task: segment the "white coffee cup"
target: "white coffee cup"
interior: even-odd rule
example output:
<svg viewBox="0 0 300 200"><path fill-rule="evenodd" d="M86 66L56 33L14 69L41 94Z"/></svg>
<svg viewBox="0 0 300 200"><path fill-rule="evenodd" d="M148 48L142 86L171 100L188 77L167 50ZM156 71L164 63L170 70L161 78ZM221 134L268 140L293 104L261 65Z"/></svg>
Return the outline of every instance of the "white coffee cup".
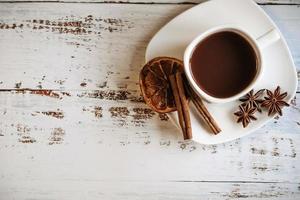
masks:
<svg viewBox="0 0 300 200"><path fill-rule="evenodd" d="M188 46L185 51L184 56L184 68L186 76L191 86L195 92L209 102L214 103L224 103L236 100L248 93L255 85L262 75L264 66L263 58L261 53L262 49L276 41L280 39L280 35L277 33L276 29L272 29L259 37L255 39L250 35L246 32L240 28L229 25L227 26L219 26L208 30L196 37ZM214 97L208 94L200 88L194 79L191 71L190 60L194 50L198 44L211 35L220 32L224 32L224 31L228 32L233 32L243 37L250 44L254 51L256 55L256 60L257 64L256 65L257 69L256 74L254 78L250 84L243 90L237 94L233 96L226 98L220 98Z"/></svg>

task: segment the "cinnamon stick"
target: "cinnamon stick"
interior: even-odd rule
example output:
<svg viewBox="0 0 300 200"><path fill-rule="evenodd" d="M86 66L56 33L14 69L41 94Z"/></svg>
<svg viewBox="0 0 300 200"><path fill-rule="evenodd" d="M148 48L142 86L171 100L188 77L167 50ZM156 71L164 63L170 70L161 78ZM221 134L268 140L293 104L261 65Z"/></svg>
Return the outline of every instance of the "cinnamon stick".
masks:
<svg viewBox="0 0 300 200"><path fill-rule="evenodd" d="M185 122L183 114L183 111L180 98L178 89L176 81L175 75L170 75L169 78L170 83L172 90L175 102L177 110L179 123L182 130L183 135L184 139L188 139L187 136L185 126Z"/></svg>
<svg viewBox="0 0 300 200"><path fill-rule="evenodd" d="M217 134L222 131L221 130L220 128L203 103L202 99L199 97L189 85L186 85L186 88L195 106L199 113L203 118L206 123L210 128L213 132L215 134Z"/></svg>
<svg viewBox="0 0 300 200"><path fill-rule="evenodd" d="M183 112L183 116L185 121L186 129L186 133L187 139L192 139L192 130L190 116L190 112L187 98L186 98L184 85L182 79L182 74L181 72L177 72L176 75L176 81L179 93L179 96L181 101Z"/></svg>

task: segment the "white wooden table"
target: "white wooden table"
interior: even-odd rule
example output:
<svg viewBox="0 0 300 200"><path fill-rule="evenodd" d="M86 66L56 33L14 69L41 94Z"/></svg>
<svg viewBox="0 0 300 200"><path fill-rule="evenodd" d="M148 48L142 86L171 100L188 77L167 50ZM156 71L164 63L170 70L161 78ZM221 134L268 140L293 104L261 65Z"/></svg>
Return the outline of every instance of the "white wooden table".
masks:
<svg viewBox="0 0 300 200"><path fill-rule="evenodd" d="M166 0L132 0L123 2L94 0L83 1L71 0L41 2L37 1L0 0L0 200L21 199L39 200L110 199L240 199L300 199L300 90L289 108L284 110L285 116L273 121L249 136L229 143L208 146L182 141L180 131L168 120L167 116L154 113L141 101L138 83L138 72L144 61L145 47L157 30L173 17L202 1ZM296 66L300 71L300 0L259 0L258 2L277 24L285 36L293 55Z"/></svg>

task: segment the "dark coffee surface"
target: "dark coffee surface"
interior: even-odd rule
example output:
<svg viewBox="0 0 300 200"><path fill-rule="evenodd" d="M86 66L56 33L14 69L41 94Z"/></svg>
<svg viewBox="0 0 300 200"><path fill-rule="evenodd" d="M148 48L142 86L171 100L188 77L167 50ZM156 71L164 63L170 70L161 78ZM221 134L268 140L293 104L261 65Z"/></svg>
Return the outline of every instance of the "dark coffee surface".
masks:
<svg viewBox="0 0 300 200"><path fill-rule="evenodd" d="M215 33L205 39L197 45L192 54L190 61L190 65L193 77L199 87L209 95L220 98L225 98L233 96L245 89L253 80L256 74L256 55L251 45L241 36L233 32L225 31L223 32Z"/></svg>

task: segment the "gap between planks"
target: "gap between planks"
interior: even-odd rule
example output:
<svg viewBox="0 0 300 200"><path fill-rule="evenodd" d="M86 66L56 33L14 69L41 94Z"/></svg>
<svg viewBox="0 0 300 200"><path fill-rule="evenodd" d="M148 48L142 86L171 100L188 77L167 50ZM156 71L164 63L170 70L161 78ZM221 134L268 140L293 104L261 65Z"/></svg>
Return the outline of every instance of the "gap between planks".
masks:
<svg viewBox="0 0 300 200"><path fill-rule="evenodd" d="M27 0L14 1L0 0L0 3L73 3L92 4L127 4L146 5L151 5L155 4L162 5L196 5L205 2L205 0L198 2L155 2L137 2L119 1L80 1L82 0L77 1L69 0L71 1L65 0L48 0L44 1L40 0L26 1ZM260 5L298 5L296 4L289 4L283 3L284 4L265 3L257 3Z"/></svg>
<svg viewBox="0 0 300 200"><path fill-rule="evenodd" d="M171 2L160 1L114 1L90 0L86 1L78 0L79 1L73 0L34 0L30 1L24 0L0 0L0 3L85 3L90 4L88 3L107 4L132 4L151 5L155 4L162 5L196 5L208 1L206 0L185 1L169 1ZM300 1L295 0L293 1L276 1L256 0L256 3L259 5L300 5Z"/></svg>

